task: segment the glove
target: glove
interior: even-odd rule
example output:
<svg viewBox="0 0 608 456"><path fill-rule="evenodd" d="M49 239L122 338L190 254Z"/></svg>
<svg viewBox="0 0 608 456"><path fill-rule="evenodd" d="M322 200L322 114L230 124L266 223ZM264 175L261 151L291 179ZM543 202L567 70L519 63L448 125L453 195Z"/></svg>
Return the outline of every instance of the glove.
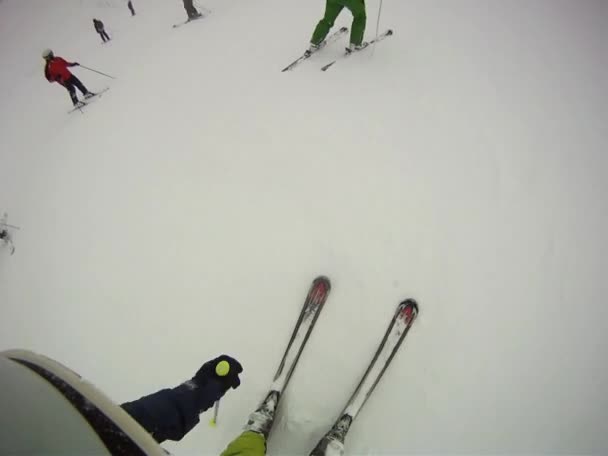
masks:
<svg viewBox="0 0 608 456"><path fill-rule="evenodd" d="M241 384L239 374L243 372L243 369L240 363L235 359L226 355L222 355L205 363L196 373L192 380L201 388L211 382L217 382L220 386L222 391L222 395L230 388L236 389ZM227 362L229 366L228 372L224 375L219 375L216 369L219 363L224 361Z"/></svg>
<svg viewBox="0 0 608 456"><path fill-rule="evenodd" d="M70 65L72 66L79 66L81 65L77 62L75 62Z"/></svg>

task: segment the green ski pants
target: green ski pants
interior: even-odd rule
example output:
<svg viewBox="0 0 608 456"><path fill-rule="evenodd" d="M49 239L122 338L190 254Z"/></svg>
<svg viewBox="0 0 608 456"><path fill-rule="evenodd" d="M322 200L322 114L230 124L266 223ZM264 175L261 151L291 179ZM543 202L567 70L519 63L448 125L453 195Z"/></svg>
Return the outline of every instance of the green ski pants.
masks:
<svg viewBox="0 0 608 456"><path fill-rule="evenodd" d="M264 456L266 452L266 447L264 435L250 431L245 431L229 444L227 448L221 453L221 456Z"/></svg>
<svg viewBox="0 0 608 456"><path fill-rule="evenodd" d="M366 24L366 17L365 4L364 0L327 0L324 17L320 20L315 29L310 43L317 45L321 43L326 37L330 30L334 25L336 19L340 13L345 7L351 11L353 18L351 31L350 42L355 45L359 45L362 43Z"/></svg>

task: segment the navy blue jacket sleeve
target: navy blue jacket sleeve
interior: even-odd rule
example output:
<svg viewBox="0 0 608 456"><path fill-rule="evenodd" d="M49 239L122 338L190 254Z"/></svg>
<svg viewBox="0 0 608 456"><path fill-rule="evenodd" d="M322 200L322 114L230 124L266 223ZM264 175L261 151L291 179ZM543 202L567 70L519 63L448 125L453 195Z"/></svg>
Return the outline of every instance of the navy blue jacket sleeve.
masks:
<svg viewBox="0 0 608 456"><path fill-rule="evenodd" d="M124 403L120 406L130 415L160 443L166 440L181 440L199 421L199 414L212 407L215 401L221 397L222 393L220 384L212 381L199 388L194 382L189 381L172 389L165 389L131 402Z"/></svg>

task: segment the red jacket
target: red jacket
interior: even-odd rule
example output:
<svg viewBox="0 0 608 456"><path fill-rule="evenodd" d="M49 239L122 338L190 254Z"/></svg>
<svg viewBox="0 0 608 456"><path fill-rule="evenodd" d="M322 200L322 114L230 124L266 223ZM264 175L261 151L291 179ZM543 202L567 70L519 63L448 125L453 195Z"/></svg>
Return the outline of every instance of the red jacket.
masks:
<svg viewBox="0 0 608 456"><path fill-rule="evenodd" d="M67 68L75 65L72 64L60 57L55 57L46 63L45 70L45 75L46 79L50 82L58 82L63 85L68 79L72 77L72 73Z"/></svg>

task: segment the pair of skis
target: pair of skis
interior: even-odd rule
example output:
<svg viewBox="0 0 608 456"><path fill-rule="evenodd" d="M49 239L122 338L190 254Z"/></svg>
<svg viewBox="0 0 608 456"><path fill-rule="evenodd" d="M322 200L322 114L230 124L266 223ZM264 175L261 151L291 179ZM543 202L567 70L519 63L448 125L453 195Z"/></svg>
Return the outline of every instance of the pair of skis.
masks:
<svg viewBox="0 0 608 456"><path fill-rule="evenodd" d="M311 456L343 455L344 450L344 442L350 426L377 385L404 339L418 313L418 305L414 300L408 299L399 304L379 345L377 350L360 382L337 420L329 431L318 443L311 453ZM291 377L306 343L322 310L331 289L329 278L320 276L313 281L286 349L267 396L261 404L249 417L245 430L261 433L267 440L271 430L279 400Z"/></svg>
<svg viewBox="0 0 608 456"><path fill-rule="evenodd" d="M389 36L393 35L393 30L389 29L368 42L363 43L361 47L357 49L348 51L343 54L341 58L346 58L352 55L365 49L369 46L383 40ZM339 60L337 59L325 65L321 69L321 71L326 71L336 63Z"/></svg>
<svg viewBox="0 0 608 456"><path fill-rule="evenodd" d="M301 63L309 58L314 54L318 52L329 44L337 41L340 37L348 32L348 27L343 27L332 34L331 33L318 49L311 51L310 50L306 51L297 59L281 70L284 72L292 70ZM368 42L364 42L360 48L352 50L348 50L340 57L321 67L321 71L326 71L341 59L346 58L365 49L373 44L381 41L393 35L393 31L389 29Z"/></svg>
<svg viewBox="0 0 608 456"><path fill-rule="evenodd" d="M329 44L330 44L338 40L340 37L348 32L348 27L343 27L329 35L319 48L315 50L311 51L306 51L297 59L282 69L282 73L293 69L301 63L309 58L314 54L318 52Z"/></svg>
<svg viewBox="0 0 608 456"><path fill-rule="evenodd" d="M205 16L206 15L202 15L193 18L189 18L186 20L172 25L173 28L178 28L182 26L199 20L204 18Z"/></svg>
<svg viewBox="0 0 608 456"><path fill-rule="evenodd" d="M76 111L81 111L79 112L84 113L83 108L87 106L89 104L102 96L105 92L109 90L109 86L97 92L92 96L79 101L78 102L72 109L68 111L68 115Z"/></svg>

